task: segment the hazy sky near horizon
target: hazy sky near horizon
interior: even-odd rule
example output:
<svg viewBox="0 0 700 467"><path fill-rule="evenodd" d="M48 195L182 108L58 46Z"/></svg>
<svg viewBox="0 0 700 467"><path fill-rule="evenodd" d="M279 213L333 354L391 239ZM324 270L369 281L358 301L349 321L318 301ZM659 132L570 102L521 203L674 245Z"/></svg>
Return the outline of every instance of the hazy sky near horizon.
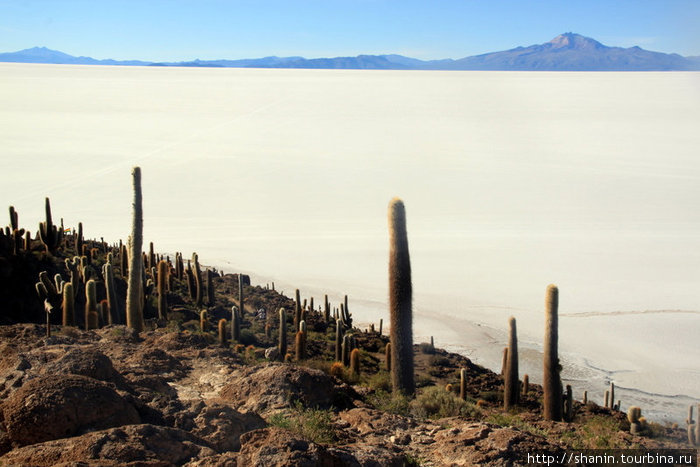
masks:
<svg viewBox="0 0 700 467"><path fill-rule="evenodd" d="M28 0L0 0L0 52L10 52L41 45L71 54L99 58L156 60L229 59L300 55L308 58L396 53L423 59L456 58L545 42L564 32L576 32L611 46L630 47L636 45L649 50L686 55L700 55L700 0L588 0L584 2L501 0L319 0Z"/></svg>

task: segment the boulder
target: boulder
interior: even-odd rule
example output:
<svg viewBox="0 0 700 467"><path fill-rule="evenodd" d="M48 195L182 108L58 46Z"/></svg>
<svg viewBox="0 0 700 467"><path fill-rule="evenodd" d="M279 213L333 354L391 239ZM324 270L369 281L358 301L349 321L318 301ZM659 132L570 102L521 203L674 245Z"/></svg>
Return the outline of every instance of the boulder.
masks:
<svg viewBox="0 0 700 467"><path fill-rule="evenodd" d="M237 451L240 447L240 436L249 431L265 427L267 423L259 416L253 413L241 413L228 406L215 403L211 403L201 409L194 419L195 426L190 432L206 441L219 452L226 451Z"/></svg>
<svg viewBox="0 0 700 467"><path fill-rule="evenodd" d="M221 398L231 403L235 408L249 412L255 412L265 415L291 407L297 400L307 407L315 407L323 409L334 407L340 409L353 407L353 400L360 398L353 389L334 378L319 370L282 363L268 363L249 367L243 367L234 371L229 378L229 383L222 388L219 394Z"/></svg>
<svg viewBox="0 0 700 467"><path fill-rule="evenodd" d="M77 437L50 441L16 449L0 457L0 465L29 465L38 467L69 466L122 466L157 467L181 465L194 460L213 456L217 454L200 440L184 431L174 428L142 424L125 426L87 433Z"/></svg>
<svg viewBox="0 0 700 467"><path fill-rule="evenodd" d="M75 435L87 431L140 423L140 419L135 407L123 398L108 384L88 377L75 375L51 375L30 380L17 390L0 406L7 435L13 446L22 446Z"/></svg>
<svg viewBox="0 0 700 467"><path fill-rule="evenodd" d="M276 427L271 427L249 432L241 436L241 449L238 455L238 465L245 466L287 466L330 467L343 465L338 458L332 455L322 446L295 435L287 430Z"/></svg>

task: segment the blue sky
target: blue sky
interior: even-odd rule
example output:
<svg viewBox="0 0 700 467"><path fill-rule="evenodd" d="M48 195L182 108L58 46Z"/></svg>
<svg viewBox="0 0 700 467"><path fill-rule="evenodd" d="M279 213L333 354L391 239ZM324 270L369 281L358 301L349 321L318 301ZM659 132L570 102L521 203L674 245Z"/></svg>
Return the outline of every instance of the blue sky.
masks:
<svg viewBox="0 0 700 467"><path fill-rule="evenodd" d="M85 55L100 59L184 60L299 55L306 58L396 53L423 59L454 58L545 42L563 32L574 32L597 39L607 45L627 47L638 45L644 49L700 56L700 0L588 0L584 1L468 0L275 0L230 1L214 0L0 0L0 52L14 51L35 46L44 46L74 55Z"/></svg>

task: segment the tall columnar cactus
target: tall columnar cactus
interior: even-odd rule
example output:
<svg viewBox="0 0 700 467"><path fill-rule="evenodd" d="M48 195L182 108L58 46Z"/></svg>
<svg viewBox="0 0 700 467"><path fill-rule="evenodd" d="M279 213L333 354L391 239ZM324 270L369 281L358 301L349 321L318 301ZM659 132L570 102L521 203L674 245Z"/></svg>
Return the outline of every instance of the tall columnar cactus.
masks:
<svg viewBox="0 0 700 467"><path fill-rule="evenodd" d="M97 308L96 289L96 282L91 279L86 284L86 297L85 314L86 330L95 329L99 328L99 317Z"/></svg>
<svg viewBox="0 0 700 467"><path fill-rule="evenodd" d="M82 222L79 222L78 226L78 230L77 237L75 240L75 246L76 250L75 253L79 256L83 254L84 239L83 238L83 227Z"/></svg>
<svg viewBox="0 0 700 467"><path fill-rule="evenodd" d="M127 327L134 329L137 333L143 331L144 327L142 303L141 301L142 283L142 268L143 222L142 195L141 186L141 172L140 167L134 167L132 173L134 194L132 228L132 232L129 243L129 258L126 312Z"/></svg>
<svg viewBox="0 0 700 467"><path fill-rule="evenodd" d="M694 425L695 433L695 437L694 435L695 440L695 444L696 446L700 446L700 404L698 404L697 407L697 412L698 414L697 419Z"/></svg>
<svg viewBox="0 0 700 467"><path fill-rule="evenodd" d="M605 390L604 397L604 407L608 408L610 404L610 392L609 390Z"/></svg>
<svg viewBox="0 0 700 467"><path fill-rule="evenodd" d="M583 395L582 402L585 406L588 402L588 395L586 390L584 390Z"/></svg>
<svg viewBox="0 0 700 467"><path fill-rule="evenodd" d="M564 405L564 410L563 417L566 422L573 422L573 396L572 389L571 385L566 385L566 393Z"/></svg>
<svg viewBox="0 0 700 467"><path fill-rule="evenodd" d="M460 397L462 400L466 400L467 394L467 371L465 368L461 368L463 369L460 369Z"/></svg>
<svg viewBox="0 0 700 467"><path fill-rule="evenodd" d="M46 221L39 224L39 236L40 240L45 247L47 253L55 253L62 241L63 237L63 231L58 229L52 222L51 208L48 196L45 200Z"/></svg>
<svg viewBox="0 0 700 467"><path fill-rule="evenodd" d="M122 244L119 249L120 267L120 274L122 278L126 278L128 269L128 254L126 245Z"/></svg>
<svg viewBox="0 0 700 467"><path fill-rule="evenodd" d="M352 337L350 334L346 334L343 336L342 349L342 360L344 367L348 367L350 363L350 353L352 350Z"/></svg>
<svg viewBox="0 0 700 467"><path fill-rule="evenodd" d="M500 372L501 376L505 376L506 369L508 360L508 348L504 346L502 354L502 363Z"/></svg>
<svg viewBox="0 0 700 467"><path fill-rule="evenodd" d="M296 360L299 361L303 360L305 358L304 345L304 334L300 329L295 336L295 348Z"/></svg>
<svg viewBox="0 0 700 467"><path fill-rule="evenodd" d="M154 246L153 242L149 242L149 250L147 266L149 269L157 267L156 266L156 256L154 252Z"/></svg>
<svg viewBox="0 0 700 467"><path fill-rule="evenodd" d="M178 280L183 280L183 268L184 270L182 255L180 252L176 252L175 257L175 273Z"/></svg>
<svg viewBox="0 0 700 467"><path fill-rule="evenodd" d="M340 320L338 318L336 321L335 351L335 361L342 361L342 351L343 331L343 327Z"/></svg>
<svg viewBox="0 0 700 467"><path fill-rule="evenodd" d="M75 295L72 282L68 282L64 284L63 291L62 314L62 322L63 326L75 326Z"/></svg>
<svg viewBox="0 0 700 467"><path fill-rule="evenodd" d="M14 207L13 206L9 206L10 226L12 231L17 230L19 230L18 218L18 214Z"/></svg>
<svg viewBox="0 0 700 467"><path fill-rule="evenodd" d="M558 288L554 285L549 285L547 289L545 305L545 323L543 369L543 385L544 397L543 401L544 409L544 418L548 420L557 421L562 421L562 385L560 377L560 370L558 354Z"/></svg>
<svg viewBox="0 0 700 467"><path fill-rule="evenodd" d="M120 313L118 307L114 282L114 276L112 264L108 262L103 265L103 274L109 311L108 322L110 324L116 324L120 322Z"/></svg>
<svg viewBox="0 0 700 467"><path fill-rule="evenodd" d="M391 344L390 342L386 344L385 349L385 360L386 370L391 373L392 366L391 368L392 360L392 353Z"/></svg>
<svg viewBox="0 0 700 467"><path fill-rule="evenodd" d="M215 306L215 298L213 278L213 273L211 269L207 269L207 297L208 305L212 307Z"/></svg>
<svg viewBox="0 0 700 467"><path fill-rule="evenodd" d="M157 278L158 310L158 315L159 319L167 319L168 314L167 293L167 288L169 269L167 261L161 260L158 264Z"/></svg>
<svg viewBox="0 0 700 467"><path fill-rule="evenodd" d="M284 308L280 308L279 312L280 320L278 342L279 355L281 359L285 358L287 351L287 322L286 313Z"/></svg>
<svg viewBox="0 0 700 467"><path fill-rule="evenodd" d="M522 384L522 393L523 395L527 395L529 391L529 376L528 374L524 374Z"/></svg>
<svg viewBox="0 0 700 467"><path fill-rule="evenodd" d="M295 289L295 303L294 326L294 330L297 331L299 324L302 320L302 308L299 289Z"/></svg>
<svg viewBox="0 0 700 467"><path fill-rule="evenodd" d="M208 315L206 310L201 310L200 313L200 331L205 333L208 329Z"/></svg>
<svg viewBox="0 0 700 467"><path fill-rule="evenodd" d="M236 306L232 306L232 311L231 330L232 340L239 342L240 340L240 331L241 325L240 327L241 321L240 312Z"/></svg>
<svg viewBox="0 0 700 467"><path fill-rule="evenodd" d="M412 395L415 391L413 353L412 314L412 294L411 271L406 225L406 218L404 204L400 199L394 198L389 205L389 224L390 246L389 269L389 303L391 323L390 339L392 350L392 381L393 391Z"/></svg>
<svg viewBox="0 0 700 467"><path fill-rule="evenodd" d="M324 295L324 321L327 323L331 322L330 321L330 304L328 298L328 294Z"/></svg>
<svg viewBox="0 0 700 467"><path fill-rule="evenodd" d="M218 332L219 342L222 347L226 347L228 342L227 337L227 324L226 319L221 319L219 320L218 325Z"/></svg>
<svg viewBox="0 0 700 467"><path fill-rule="evenodd" d="M198 257L197 253L193 253L192 257L193 271L195 290L195 295L194 299L196 307L201 307L203 302L203 292L202 275L200 266L198 261Z"/></svg>
<svg viewBox="0 0 700 467"><path fill-rule="evenodd" d="M379 324L379 328L378 333L381 337L383 330L383 319L380 319Z"/></svg>
<svg viewBox="0 0 700 467"><path fill-rule="evenodd" d="M242 318L245 313L244 304L245 300L244 293L244 284L242 276L242 274L238 274L238 297L240 314L241 318Z"/></svg>
<svg viewBox="0 0 700 467"><path fill-rule="evenodd" d="M610 401L608 406L611 410L614 409L615 403L615 387L613 382L610 382L610 386L609 390L610 398L609 396Z"/></svg>
<svg viewBox="0 0 700 467"><path fill-rule="evenodd" d="M508 409L518 404L519 400L519 381L518 358L517 338L516 321L514 317L509 317L509 340L506 367L504 377L504 409Z"/></svg>
<svg viewBox="0 0 700 467"><path fill-rule="evenodd" d="M360 356L359 349L354 348L350 354L350 369L351 373L357 377L359 377L360 373Z"/></svg>

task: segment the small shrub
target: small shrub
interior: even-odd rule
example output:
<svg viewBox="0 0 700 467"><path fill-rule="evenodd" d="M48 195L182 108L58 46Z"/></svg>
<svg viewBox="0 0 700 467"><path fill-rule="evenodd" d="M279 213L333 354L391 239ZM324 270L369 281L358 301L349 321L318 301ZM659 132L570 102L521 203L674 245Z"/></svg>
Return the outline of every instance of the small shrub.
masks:
<svg viewBox="0 0 700 467"><path fill-rule="evenodd" d="M460 399L447 391L442 387L430 387L421 393L410 405L412 413L419 418L429 418L433 419L456 416L461 416L471 418L481 418L481 410L474 404Z"/></svg>
<svg viewBox="0 0 700 467"><path fill-rule="evenodd" d="M420 388L424 387L431 386L433 383L432 379L428 376L418 374L420 375L416 375L415 382L415 384L416 388Z"/></svg>
<svg viewBox="0 0 700 467"><path fill-rule="evenodd" d="M497 403L503 400L503 395L502 391L484 391L480 393L479 398L484 400L488 402Z"/></svg>
<svg viewBox="0 0 700 467"><path fill-rule="evenodd" d="M330 410L322 410L315 408L305 408L298 400L289 413L282 412L273 415L266 420L269 424L289 430L302 436L316 443L323 444L331 444L337 442L337 437L332 422L332 416Z"/></svg>
<svg viewBox="0 0 700 467"><path fill-rule="evenodd" d="M525 421L516 415L509 413L497 413L490 416L484 421L505 427L514 427L533 434L546 437L549 433L547 430L540 428Z"/></svg>
<svg viewBox="0 0 700 467"><path fill-rule="evenodd" d="M617 436L622 429L621 423L612 417L597 415L588 419L579 426L577 430L564 433L560 439L574 449L614 449L627 447L624 441Z"/></svg>
<svg viewBox="0 0 700 467"><path fill-rule="evenodd" d="M374 391L374 393L367 397L367 402L378 410L399 415L407 416L410 412L409 408L410 398L402 394L392 394L391 392L380 390Z"/></svg>
<svg viewBox="0 0 700 467"><path fill-rule="evenodd" d="M440 367L449 367L453 366L451 361L446 357L441 355L440 355L435 354L430 357L429 356L428 362L431 366Z"/></svg>
<svg viewBox="0 0 700 467"><path fill-rule="evenodd" d="M240 332L240 337L239 342L246 346L255 345L259 345L255 334L248 329L242 329Z"/></svg>
<svg viewBox="0 0 700 467"><path fill-rule="evenodd" d="M381 390L387 392L392 391L392 386L389 373L385 371L381 371L368 378L368 386L375 390Z"/></svg>
<svg viewBox="0 0 700 467"><path fill-rule="evenodd" d="M422 353L427 354L434 354L435 350L433 346L432 347L430 343L419 343L419 348Z"/></svg>

